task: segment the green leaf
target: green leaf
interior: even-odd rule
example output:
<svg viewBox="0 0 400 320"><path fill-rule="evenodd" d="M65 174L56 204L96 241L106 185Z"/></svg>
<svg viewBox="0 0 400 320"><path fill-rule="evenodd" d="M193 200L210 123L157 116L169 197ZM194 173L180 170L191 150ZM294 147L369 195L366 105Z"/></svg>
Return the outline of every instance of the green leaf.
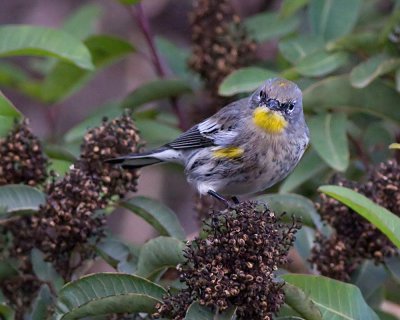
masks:
<svg viewBox="0 0 400 320"><path fill-rule="evenodd" d="M312 149L305 153L305 154L298 165L290 175L284 181L280 186L279 191L281 193L285 193L293 191L304 183L308 181L313 177L325 171L328 167L326 164L318 155L313 149Z"/></svg>
<svg viewBox="0 0 400 320"><path fill-rule="evenodd" d="M133 198L126 201L123 201L119 204L123 207L129 210L142 218L155 228L161 235L166 236L170 236L181 240L185 240L186 236L184 231L175 213L169 208L162 203L152 199L141 196L138 196Z"/></svg>
<svg viewBox="0 0 400 320"><path fill-rule="evenodd" d="M178 76L178 77L189 81L193 81L194 75L190 74L187 64L187 61L191 53L186 48L177 46L172 42L166 38L159 36L155 37L155 43L158 50L162 56L165 60L168 67L170 68L174 75Z"/></svg>
<svg viewBox="0 0 400 320"><path fill-rule="evenodd" d="M255 67L248 67L239 69L233 72L225 78L219 87L219 94L223 96L230 96L239 93L246 93L254 90L264 83L267 79L272 78L277 76L277 73L266 69Z"/></svg>
<svg viewBox="0 0 400 320"><path fill-rule="evenodd" d="M64 320L77 319L89 316L103 315L110 313L125 313L144 312L151 313L155 312L155 304L161 301L166 292L163 288L154 283L142 278L133 275L113 273L98 273L83 277L64 286L59 294L58 311L60 318Z"/></svg>
<svg viewBox="0 0 400 320"><path fill-rule="evenodd" d="M327 0L323 1L317 0L311 0L309 7L309 17L312 30L315 34L323 37L327 41L343 36L351 32L356 23L362 4L363 0L354 0L350 1L346 0Z"/></svg>
<svg viewBox="0 0 400 320"><path fill-rule="evenodd" d="M360 50L369 52L373 52L377 50L376 44L378 40L378 36L377 36L376 32L364 32L360 33L352 33L334 40L330 41L326 44L326 51L338 51L340 50L349 52L356 52Z"/></svg>
<svg viewBox="0 0 400 320"><path fill-rule="evenodd" d="M120 104L115 102L110 102L98 108L84 120L68 131L64 136L64 140L68 143L75 142L81 140L87 131L101 124L103 118L113 119L121 114Z"/></svg>
<svg viewBox="0 0 400 320"><path fill-rule="evenodd" d="M7 135L7 134L12 128L15 124L16 120L21 118L21 114L19 112L8 99L4 96L2 92L0 90L0 137L3 137Z"/></svg>
<svg viewBox="0 0 400 320"><path fill-rule="evenodd" d="M187 310L184 320L209 320L214 318L214 312L213 312L208 308L204 306L202 306L197 302L193 302L189 307Z"/></svg>
<svg viewBox="0 0 400 320"><path fill-rule="evenodd" d="M317 77L326 75L334 71L342 66L347 63L348 57L346 53L342 52L328 53L324 51L317 51L307 56L298 62L295 68L298 72L304 76Z"/></svg>
<svg viewBox="0 0 400 320"><path fill-rule="evenodd" d="M82 40L93 34L95 31L95 25L97 21L98 21L102 14L102 9L99 5L95 4L87 4L81 6L69 16L63 24L62 29L67 32Z"/></svg>
<svg viewBox="0 0 400 320"><path fill-rule="evenodd" d="M133 5L138 3L142 0L118 0L121 4L128 5Z"/></svg>
<svg viewBox="0 0 400 320"><path fill-rule="evenodd" d="M116 237L109 234L101 243L97 245L96 249L101 249L100 255L105 261L120 272L128 273L132 273L136 272L137 268L137 263L140 252L140 250L126 244L123 241Z"/></svg>
<svg viewBox="0 0 400 320"><path fill-rule="evenodd" d="M3 320L14 320L15 318L15 313L13 309L7 305L5 304L0 303L0 316L2 319Z"/></svg>
<svg viewBox="0 0 400 320"><path fill-rule="evenodd" d="M38 26L20 25L6 25L0 27L0 57L28 55L50 57L55 57L74 64L79 67L90 70L94 67L91 60L91 56L89 51L83 43L76 38L63 31Z"/></svg>
<svg viewBox="0 0 400 320"><path fill-rule="evenodd" d="M287 282L283 287L285 294L285 303L287 304L294 310L303 317L308 320L322 320L321 312L308 295L307 295L299 288Z"/></svg>
<svg viewBox="0 0 400 320"><path fill-rule="evenodd" d="M187 83L186 81L174 79L159 79L146 83L142 85L137 88L126 97L122 104L122 108L129 108L134 109L144 104L155 101L167 98L174 97L188 93L192 91L191 87Z"/></svg>
<svg viewBox="0 0 400 320"><path fill-rule="evenodd" d="M346 115L342 113L326 113L315 116L308 120L311 136L311 143L318 155L329 165L336 170L340 171L344 171L347 169L349 162L349 148L346 134L347 122Z"/></svg>
<svg viewBox="0 0 400 320"><path fill-rule="evenodd" d="M303 290L318 308L321 312L323 319L336 320L357 320L361 319L366 320L379 320L379 319L370 307L365 302L359 289L353 285L344 283L339 281L320 276L292 274L288 274L281 276L285 281Z"/></svg>
<svg viewBox="0 0 400 320"><path fill-rule="evenodd" d="M0 259L0 283L4 280L13 276L18 275L18 263L13 263L17 261L15 261L8 259L2 260L5 258L1 258L3 259ZM2 302L1 297L1 290L0 293L0 303Z"/></svg>
<svg viewBox="0 0 400 320"><path fill-rule="evenodd" d="M293 215L297 218L301 218L303 224L309 226L313 228L317 227L319 230L322 226L322 223L320 217L317 212L312 201L307 198L297 194L269 194L256 197L255 200L260 201L265 201L268 207L272 209L274 212L281 213L285 212L288 214L282 217L282 219L287 222L292 222L291 216Z"/></svg>
<svg viewBox="0 0 400 320"><path fill-rule="evenodd" d="M296 239L294 243L294 246L302 261L305 266L311 269L311 264L309 260L311 256L311 251L314 246L315 238L315 230L309 227L303 225L301 229L297 231L296 235ZM320 228L323 234L327 234L329 232L326 226Z"/></svg>
<svg viewBox="0 0 400 320"><path fill-rule="evenodd" d="M43 205L45 202L45 195L40 191L32 187L26 186L28 185L10 185L0 186L0 203L2 208L5 208L5 212L10 215L11 214L19 214L30 213L38 211L40 205Z"/></svg>
<svg viewBox="0 0 400 320"><path fill-rule="evenodd" d="M383 265L377 265L373 262L368 260L361 265L352 276L351 282L359 288L362 293L365 300L368 301L380 287L382 287L387 279L389 278L389 274ZM370 280L373 279L373 281Z"/></svg>
<svg viewBox="0 0 400 320"><path fill-rule="evenodd" d="M31 252L31 260L32 266L34 273L38 279L43 281L48 282L53 284L56 290L60 290L64 283L63 278L59 275L50 262L45 262L44 258L44 254L39 250L34 247Z"/></svg>
<svg viewBox="0 0 400 320"><path fill-rule="evenodd" d="M400 257L398 256L395 256L385 259L385 265L388 270L391 274L394 279L399 283L400 283Z"/></svg>
<svg viewBox="0 0 400 320"><path fill-rule="evenodd" d="M48 319L50 315L49 313L50 313L49 307L52 306L52 298L51 293L48 286L46 285L42 285L36 298L34 302L33 303L32 311L29 318L31 320L39 320Z"/></svg>
<svg viewBox="0 0 400 320"><path fill-rule="evenodd" d="M172 125L165 124L157 120L148 119L144 119L138 118L135 123L140 132L140 136L141 136L143 140L147 142L147 147L152 147L162 145L171 141L178 137L181 133L181 131L175 127L171 126Z"/></svg>
<svg viewBox="0 0 400 320"><path fill-rule="evenodd" d="M189 307L187 310L184 320L231 320L235 319L235 314L236 310L237 309L232 307L222 313L216 313L211 310L205 306L200 305L198 302L193 302Z"/></svg>
<svg viewBox="0 0 400 320"><path fill-rule="evenodd" d="M183 254L183 249L185 248L185 244L181 241L174 238L161 236L153 239L144 244L139 255L138 268L137 274L144 277L149 278L161 271L169 267L174 268L185 261Z"/></svg>
<svg viewBox="0 0 400 320"><path fill-rule="evenodd" d="M289 17L295 14L296 13L308 4L310 0L283 0L280 11L280 15L283 17Z"/></svg>
<svg viewBox="0 0 400 320"><path fill-rule="evenodd" d="M247 29L249 33L255 40L259 42L263 42L269 40L282 37L294 31L298 28L300 23L300 19L296 16L292 17L286 17L284 18L279 15L279 13L271 12L265 12L250 17L245 20L244 24Z"/></svg>
<svg viewBox="0 0 400 320"><path fill-rule="evenodd" d="M378 54L380 55L373 56L353 68L350 74L350 81L352 85L357 88L363 88L369 85L373 81L377 78L393 70L394 70L400 66L400 58L396 58L390 57L384 54Z"/></svg>
<svg viewBox="0 0 400 320"><path fill-rule="evenodd" d="M400 96L396 90L378 79L372 83L367 88L359 89L353 88L350 83L347 75L342 76L330 77L315 83L303 91L303 105L306 110L315 110L319 112L332 109L338 110L342 110L350 112L361 112L371 114L382 118L386 120L400 124L400 112L393 112L393 106L400 105Z"/></svg>
<svg viewBox="0 0 400 320"><path fill-rule="evenodd" d="M342 187L328 185L319 187L319 191L324 193L333 198L341 202L355 211L374 225L382 232L400 249L400 218L395 215L386 209L378 205L364 196L350 189Z"/></svg>
<svg viewBox="0 0 400 320"><path fill-rule="evenodd" d="M105 35L95 35L88 38L85 42L92 56L94 65L96 69L95 71L90 71L84 70L70 63L64 62L58 62L49 73L44 81L42 88L42 98L45 102L52 103L59 102L78 90L99 70L131 53L135 50L132 45L124 40L113 36Z"/></svg>
<svg viewBox="0 0 400 320"><path fill-rule="evenodd" d="M279 42L278 46L281 53L287 60L294 64L298 63L300 61L309 55L313 53L321 50L324 46L323 40L321 38L314 36L300 36L284 40Z"/></svg>
<svg viewBox="0 0 400 320"><path fill-rule="evenodd" d="M380 320L398 320L398 317L397 317L392 314L387 313L380 310L375 310L376 314L378 315Z"/></svg>

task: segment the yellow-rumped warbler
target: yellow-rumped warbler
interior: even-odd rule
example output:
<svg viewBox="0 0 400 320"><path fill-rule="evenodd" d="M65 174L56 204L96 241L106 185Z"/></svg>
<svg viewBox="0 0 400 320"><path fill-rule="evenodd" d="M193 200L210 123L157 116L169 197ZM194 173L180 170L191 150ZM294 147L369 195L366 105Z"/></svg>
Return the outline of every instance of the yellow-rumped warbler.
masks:
<svg viewBox="0 0 400 320"><path fill-rule="evenodd" d="M284 79L274 78L268 80L249 97L231 103L220 110L214 115L189 129L175 140L155 150L140 154L132 154L109 160L107 162L121 164L123 168L137 168L162 162L172 162L182 164L185 168L185 173L189 182L196 187L200 194L209 194L221 200L226 201L220 194L235 195L253 193L269 188L286 177L295 167L301 158L309 142L309 131L304 119L302 103L302 93L296 84Z"/></svg>

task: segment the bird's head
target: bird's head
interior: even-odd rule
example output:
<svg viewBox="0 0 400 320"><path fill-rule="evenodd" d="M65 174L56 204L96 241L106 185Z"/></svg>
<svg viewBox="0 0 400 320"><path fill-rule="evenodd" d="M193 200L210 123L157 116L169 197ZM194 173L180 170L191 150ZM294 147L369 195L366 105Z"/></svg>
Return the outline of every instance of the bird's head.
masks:
<svg viewBox="0 0 400 320"><path fill-rule="evenodd" d="M258 126L269 133L276 134L282 133L285 129L290 127L303 117L302 98L302 92L295 83L281 78L273 78L268 80L253 93L250 97L250 106L252 110L253 122Z"/></svg>

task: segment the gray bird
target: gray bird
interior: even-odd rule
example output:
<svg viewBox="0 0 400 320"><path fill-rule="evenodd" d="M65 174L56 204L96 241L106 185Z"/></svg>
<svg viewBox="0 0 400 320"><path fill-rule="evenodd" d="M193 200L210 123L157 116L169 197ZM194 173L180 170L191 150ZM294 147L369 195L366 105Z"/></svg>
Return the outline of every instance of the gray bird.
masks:
<svg viewBox="0 0 400 320"><path fill-rule="evenodd" d="M221 200L227 201L222 195L237 195L253 193L267 189L285 178L297 165L309 143L309 130L305 121L303 112L301 91L295 83L281 78L273 78L268 80L248 97L231 103L220 110L215 114L202 122L194 126L173 141L159 148L145 153L128 155L108 160L106 162L118 164L127 169L134 169L162 162L169 162L178 163L184 166L188 182L196 188L200 194L209 194Z"/></svg>

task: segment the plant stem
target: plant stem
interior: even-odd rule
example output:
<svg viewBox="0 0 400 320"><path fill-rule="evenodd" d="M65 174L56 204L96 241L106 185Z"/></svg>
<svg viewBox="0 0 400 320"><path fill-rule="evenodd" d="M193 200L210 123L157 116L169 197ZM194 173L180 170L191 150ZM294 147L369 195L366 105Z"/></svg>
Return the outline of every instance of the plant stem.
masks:
<svg viewBox="0 0 400 320"><path fill-rule="evenodd" d="M139 3L133 6L129 6L129 11L131 15L134 19L138 27L142 33L150 51L151 59L153 65L157 74L161 78L165 78L167 74L166 68L156 47L154 40L154 36L151 29L150 24L147 17L144 12L142 4ZM173 110L177 117L179 122L179 127L183 130L187 128L186 123L186 119L183 114L182 110L176 97L172 97L169 99Z"/></svg>

